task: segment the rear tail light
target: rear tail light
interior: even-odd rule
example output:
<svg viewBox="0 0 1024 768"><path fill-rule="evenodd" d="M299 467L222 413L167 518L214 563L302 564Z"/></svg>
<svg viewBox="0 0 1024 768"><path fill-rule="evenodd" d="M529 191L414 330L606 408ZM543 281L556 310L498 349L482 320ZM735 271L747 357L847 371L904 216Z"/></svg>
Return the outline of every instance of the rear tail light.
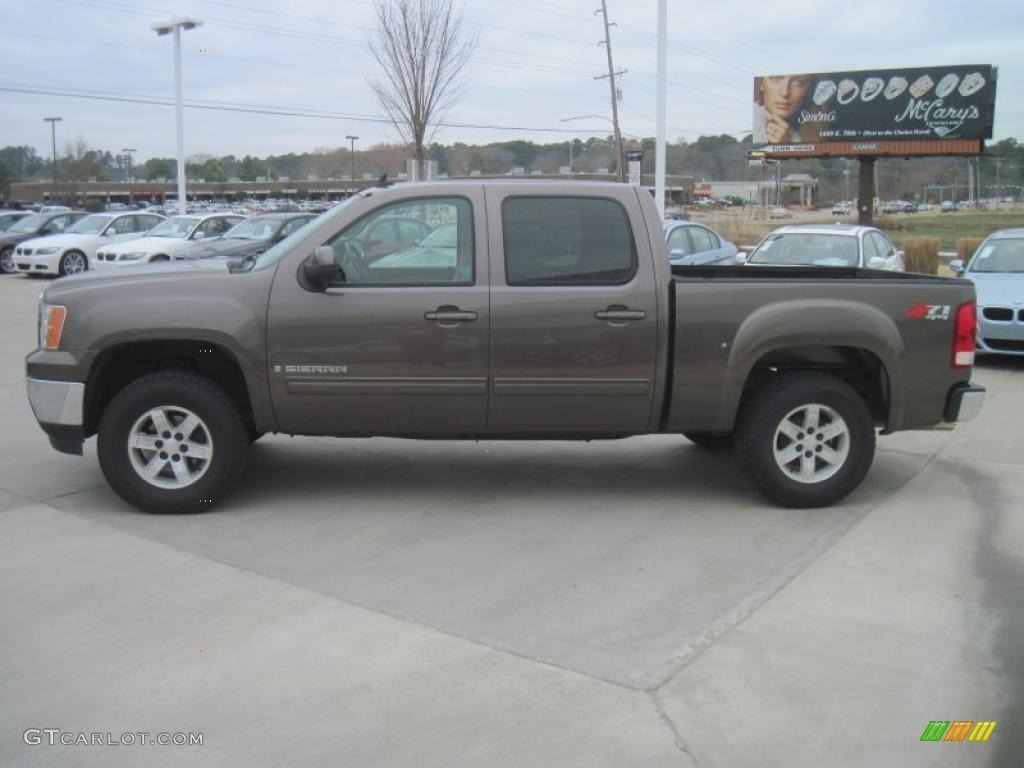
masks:
<svg viewBox="0 0 1024 768"><path fill-rule="evenodd" d="M960 305L957 310L952 351L952 368L969 368L974 364L975 352L975 341L977 321L976 312L976 302L972 301Z"/></svg>

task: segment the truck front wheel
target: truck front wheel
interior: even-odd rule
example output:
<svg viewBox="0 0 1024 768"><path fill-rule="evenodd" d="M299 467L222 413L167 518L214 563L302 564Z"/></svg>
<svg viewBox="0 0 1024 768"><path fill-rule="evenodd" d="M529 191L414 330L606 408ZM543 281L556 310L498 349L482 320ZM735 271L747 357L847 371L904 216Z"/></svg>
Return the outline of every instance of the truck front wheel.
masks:
<svg viewBox="0 0 1024 768"><path fill-rule="evenodd" d="M127 502L144 511L164 513L203 511L212 507L229 489L242 473L249 444L248 431L235 405L221 388L206 378L188 372L166 371L145 376L131 383L115 396L103 413L98 430L98 456L103 474L116 493Z"/></svg>
<svg viewBox="0 0 1024 768"><path fill-rule="evenodd" d="M782 506L804 508L827 506L845 497L861 483L872 463L875 446L874 420L866 402L849 384L833 376L815 373L801 373L781 376L754 393L744 405L737 429L736 449L741 465L756 487L769 498Z"/></svg>

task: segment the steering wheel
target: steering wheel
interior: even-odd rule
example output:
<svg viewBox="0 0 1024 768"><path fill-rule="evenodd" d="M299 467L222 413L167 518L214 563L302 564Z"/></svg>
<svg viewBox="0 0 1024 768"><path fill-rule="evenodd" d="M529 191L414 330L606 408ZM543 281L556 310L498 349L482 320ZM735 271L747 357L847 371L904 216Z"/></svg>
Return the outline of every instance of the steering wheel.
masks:
<svg viewBox="0 0 1024 768"><path fill-rule="evenodd" d="M372 281L372 276L366 264L362 245L358 240L346 238L343 242L343 253L341 257L341 267L348 282L363 283Z"/></svg>

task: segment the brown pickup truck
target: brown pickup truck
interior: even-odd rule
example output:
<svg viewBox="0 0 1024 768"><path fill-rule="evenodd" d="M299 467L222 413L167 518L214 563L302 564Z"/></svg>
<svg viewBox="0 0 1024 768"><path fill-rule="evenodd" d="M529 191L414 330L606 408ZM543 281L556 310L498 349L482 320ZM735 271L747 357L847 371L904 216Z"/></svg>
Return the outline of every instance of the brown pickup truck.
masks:
<svg viewBox="0 0 1024 768"><path fill-rule="evenodd" d="M40 302L39 348L27 358L28 393L35 415L57 450L81 455L83 441L96 433L101 470L118 494L138 508L155 511L207 510L242 475L249 444L265 432L353 437L382 435L434 439L593 439L676 432L707 448L732 446L753 484L779 504L804 507L828 505L854 490L872 465L876 433L933 427L971 418L981 406L985 390L970 384L975 332L974 288L968 281L845 268L670 267L657 211L646 192L626 185L572 182L448 182L377 187L361 192L255 258L232 262L205 260L60 279L47 288Z"/></svg>

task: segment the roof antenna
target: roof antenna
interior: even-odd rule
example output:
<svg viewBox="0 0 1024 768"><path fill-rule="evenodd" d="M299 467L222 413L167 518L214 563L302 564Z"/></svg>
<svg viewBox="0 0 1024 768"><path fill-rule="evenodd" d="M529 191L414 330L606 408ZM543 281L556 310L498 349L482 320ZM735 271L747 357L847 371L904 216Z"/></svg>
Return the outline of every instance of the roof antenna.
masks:
<svg viewBox="0 0 1024 768"><path fill-rule="evenodd" d="M386 172L380 175L378 180L377 187L384 188L391 186L394 182L389 182L387 176Z"/></svg>

